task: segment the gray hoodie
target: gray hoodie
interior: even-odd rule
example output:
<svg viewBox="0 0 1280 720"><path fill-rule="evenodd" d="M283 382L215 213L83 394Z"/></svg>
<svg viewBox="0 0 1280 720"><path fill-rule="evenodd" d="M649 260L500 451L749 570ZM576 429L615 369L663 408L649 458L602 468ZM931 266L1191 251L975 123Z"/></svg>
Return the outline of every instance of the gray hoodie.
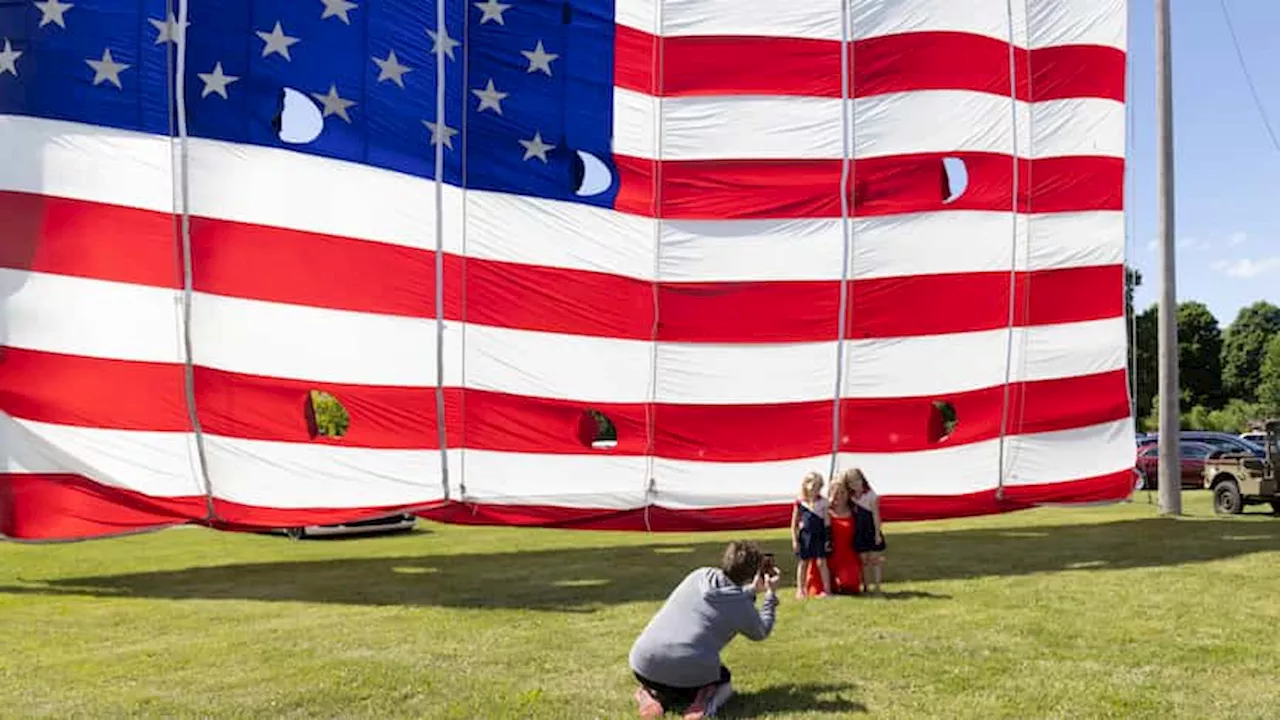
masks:
<svg viewBox="0 0 1280 720"><path fill-rule="evenodd" d="M634 643L629 658L631 668L644 678L668 686L682 688L700 687L717 681L720 676L720 651L739 633L755 641L761 641L769 635L774 625L777 597L770 592L757 612L754 588L737 586L718 568L704 567L692 571L672 592L665 603Z"/></svg>

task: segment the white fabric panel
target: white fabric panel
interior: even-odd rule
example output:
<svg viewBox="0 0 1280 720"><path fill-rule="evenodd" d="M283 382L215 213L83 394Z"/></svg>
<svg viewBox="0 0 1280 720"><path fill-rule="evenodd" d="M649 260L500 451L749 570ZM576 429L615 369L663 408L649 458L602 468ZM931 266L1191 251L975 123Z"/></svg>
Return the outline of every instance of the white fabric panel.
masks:
<svg viewBox="0 0 1280 720"><path fill-rule="evenodd" d="M1042 47L1072 44L1093 44L1126 49L1126 21L1124 0L1029 0L1025 2L1001 0L850 0L851 37L858 39L910 32L967 32L1005 40L1009 38L1009 10L1013 10L1014 42L1021 46ZM829 0L649 0L617 0L616 22L654 35L673 36L756 36L841 40L840 4Z"/></svg>
<svg viewBox="0 0 1280 720"><path fill-rule="evenodd" d="M644 488L643 458L624 458L605 454L531 458L525 454L467 450L468 499L477 502L627 509L639 506L641 494L599 487L601 477L636 477ZM825 474L830 464L830 454L793 460L751 463L715 463L656 458L653 472L658 481L654 504L673 509L697 509L728 506L789 503L795 496L802 476L811 469ZM840 453L838 468L862 467L880 495L954 495L993 490L997 485L998 440L906 453ZM1015 484L1051 483L1085 479L1128 469L1133 462L1133 445L1128 420L1069 430L1006 438L1006 450L1021 456L1035 456L1036 464L1020 471Z"/></svg>
<svg viewBox="0 0 1280 720"><path fill-rule="evenodd" d="M210 475L215 479L215 493L220 499L254 506L284 508L357 507L426 503L443 498L440 476L440 453L436 450L377 449L336 446L331 444L306 444L251 440L205 435L205 443ZM450 457L452 467L457 468L457 457Z"/></svg>
<svg viewBox="0 0 1280 720"><path fill-rule="evenodd" d="M1127 22L1128 0L1025 0L1031 47L1041 47L1067 45L1099 45L1127 50Z"/></svg>
<svg viewBox="0 0 1280 720"><path fill-rule="evenodd" d="M6 346L84 356L182 364L184 360L182 338L182 293L174 290L4 268L0 268L0 285L7 290L3 310L4 334L2 341Z"/></svg>
<svg viewBox="0 0 1280 720"><path fill-rule="evenodd" d="M1063 467L1070 467L1080 478L1093 477L1133 468L1135 462L1134 429L1132 418L1125 419L1089 428L1009 437L1006 441L1006 466L1011 468L1004 482L1008 486L1045 484L1062 481Z"/></svg>
<svg viewBox="0 0 1280 720"><path fill-rule="evenodd" d="M943 396L947 394L1002 385L1005 381L1005 360L1011 335L1013 346L1011 382L1042 380L1102 373L1126 367L1127 349L1125 343L1115 343L1116 332L1124 333L1124 317L1097 321L980 332L907 338L849 341L845 356L844 397L882 397Z"/></svg>
<svg viewBox="0 0 1280 720"><path fill-rule="evenodd" d="M335 383L435 387L434 320L383 316L197 294L192 328L197 363L228 371ZM524 395L608 402L643 402L649 398L653 346L646 341L563 335L472 325L467 328L467 387ZM40 273L32 273L18 297L45 312L11 316L7 345L26 349L118 359L181 363L181 348L156 342L157 335L136 332L138 318L154 318L172 310L178 292L62 276L49 283ZM822 400L832 396L835 342L759 344L659 344L657 401L677 403L759 403ZM1002 383L1005 329L951 335L847 341L847 397L919 396L976 389ZM1124 317L1109 320L1014 329L1015 363L1014 381L1092 374L1125 366ZM461 322L446 325L446 385L460 385Z"/></svg>
<svg viewBox="0 0 1280 720"><path fill-rule="evenodd" d="M615 0L615 22L655 35L671 36L750 36L840 39L840 5L829 0L791 0L784 2L769 0Z"/></svg>
<svg viewBox="0 0 1280 720"><path fill-rule="evenodd" d="M190 176L189 212L194 215L370 240L424 249L435 250L434 181L367 166L278 149L193 138L188 143ZM22 191L164 212L174 212L174 173L170 158L174 147L167 138L76 123L0 115L0 157L21 148L28 153L39 147L40 163L0 164L0 190ZM462 221L462 193L454 187L444 186L446 251L460 252Z"/></svg>
<svg viewBox="0 0 1280 720"><path fill-rule="evenodd" d="M193 363L221 370L274 377L304 379L320 382L429 387L437 386L436 354L437 328L434 319L364 313L194 293L192 311ZM462 366L460 324L448 324L445 329L445 380L448 385L460 385Z"/></svg>
<svg viewBox="0 0 1280 720"><path fill-rule="evenodd" d="M645 341L569 335L469 325L466 330L466 387L529 396L572 399L600 402L648 402L650 395L653 360L653 344Z"/></svg>
<svg viewBox="0 0 1280 720"><path fill-rule="evenodd" d="M855 158L866 158L932 152L987 152L1041 158L1082 154L1123 158L1125 150L1125 105L1111 100L1088 98L1025 103L994 94L952 90L935 90L879 95L851 101ZM617 154L653 159L659 157L654 126L662 112L662 156L667 160L768 159L840 159L843 155L843 101L838 98L735 96L696 96L659 99L619 88L614 95L614 141ZM1032 144L1032 128L1045 129Z"/></svg>
<svg viewBox="0 0 1280 720"><path fill-rule="evenodd" d="M5 473L58 474L78 474L105 485L162 497L180 497L204 494L193 437L190 433L128 431L77 427L18 419L0 411L0 467Z"/></svg>
<svg viewBox="0 0 1280 720"><path fill-rule="evenodd" d="M652 280L658 221L652 219L581 204L543 200L522 196L470 190L466 193L467 212L466 253L469 258L596 272Z"/></svg>
<svg viewBox="0 0 1280 720"><path fill-rule="evenodd" d="M469 257L653 279L657 221L578 204L468 191L466 248ZM166 141L123 131L95 130L83 125L0 116L0 158L23 148L41 147L59 173L34 175L29 165L0 164L0 190L34 192L171 213L171 178ZM662 221L660 278L668 281L838 280L843 239L840 219L804 220ZM384 171L353 172L343 163L310 163L304 155L208 142L225 147L205 157L238 157L247 176L306 175L321 193L315 200L277 189L265 203L257 194L226 194L222 210L246 222L304 230L321 230L312 214L317 205L343 215L338 224L354 238L399 243L408 239L435 247L421 226L407 230L402 210L389 214L367 211L364 198L394 197L427 214L411 222L433 223L432 203L423 201L421 181ZM898 275L1007 269L1011 244L1008 213L955 211L944 213L854 219L854 278ZM1045 269L1119 263L1123 246L1123 212L1043 214L1030 223L1030 256L1020 249L1018 269ZM1052 126L1033 125L1037 147ZM966 252L952 255L937 250L961 244ZM386 177L407 185L399 190L389 190ZM457 189L445 186L446 198L453 198ZM461 239L449 238L449 247L461 247Z"/></svg>
<svg viewBox="0 0 1280 720"><path fill-rule="evenodd" d="M839 280L844 238L841 218L790 220L664 220L661 225L661 252L659 258L658 277L665 282L746 282L756 280ZM862 218L854 223L866 223Z"/></svg>
<svg viewBox="0 0 1280 720"><path fill-rule="evenodd" d="M382 450L256 441L207 436L206 448L217 477L217 496L228 501L263 507L355 507L425 503L441 499L437 451ZM10 449L6 471L31 473L76 472L104 484L161 497L201 495L190 464L190 435L58 426L14 420L0 414L0 431ZM451 467L458 468L465 454L468 501L625 509L643 506L646 481L644 458L605 454L561 456L453 449L449 451ZM804 459L756 463L717 463L656 459L653 473L659 478L657 504L676 509L789 502L805 471L827 469L830 455ZM912 453L839 455L840 468L862 466L881 495L919 494L952 495L994 489L997 440ZM1008 484L1049 483L1081 479L1124 470L1133 464L1131 425L1127 420L1068 431L1009 437L1006 446L1019 457L1034 458Z"/></svg>
<svg viewBox="0 0 1280 720"><path fill-rule="evenodd" d="M1016 247L1012 236L1014 220L1008 212L950 211L852 219L851 279L861 279L962 272L1009 271L1011 254L1017 253L1012 266L1018 270L1042 270L1120 264L1124 258L1124 212L1086 212L1049 214L1019 219L1025 228ZM817 220L665 221L662 225L661 279L671 282L697 282L771 280L839 280L843 241L841 219ZM947 252L962 247L963 253Z"/></svg>
<svg viewBox="0 0 1280 720"><path fill-rule="evenodd" d="M856 279L865 279L962 272L984 272L1031 271L1122 264L1124 260L1124 212L1085 212L1016 217L1006 212L954 211L858 219L854 224L850 276ZM1016 242L1013 235L1016 222L1018 234Z"/></svg>
<svg viewBox="0 0 1280 720"><path fill-rule="evenodd" d="M961 3L950 0L898 0L887 2L880 0L850 0L850 34L857 39L916 32L964 32L996 38L1023 47L1027 46L1026 3L1016 0L971 0Z"/></svg>
<svg viewBox="0 0 1280 720"><path fill-rule="evenodd" d="M14 191L101 202L168 213L175 211L173 145L167 138L85 124L0 114L0 158L23 157L25 162L0 162L0 191Z"/></svg>
<svg viewBox="0 0 1280 720"><path fill-rule="evenodd" d="M819 343L775 343L754 345L732 344L695 344L659 343L657 349L657 384L655 401L660 402L699 404L738 404L831 399L835 393L837 345L834 341Z"/></svg>
<svg viewBox="0 0 1280 720"><path fill-rule="evenodd" d="M579 508L634 509L645 505L650 476L645 457L620 455L604 452L574 455L512 453L480 450L463 450L466 475L466 499L470 501L517 505L550 505Z"/></svg>
<svg viewBox="0 0 1280 720"><path fill-rule="evenodd" d="M205 449L217 498L255 506L285 508L356 507L429 502L441 498L439 452L432 450L406 450L355 448L323 444L306 444L237 439L205 434ZM184 497L204 495L192 434L75 427L15 419L0 412L0 437L6 450L2 457L5 473L73 473L110 486L158 497Z"/></svg>

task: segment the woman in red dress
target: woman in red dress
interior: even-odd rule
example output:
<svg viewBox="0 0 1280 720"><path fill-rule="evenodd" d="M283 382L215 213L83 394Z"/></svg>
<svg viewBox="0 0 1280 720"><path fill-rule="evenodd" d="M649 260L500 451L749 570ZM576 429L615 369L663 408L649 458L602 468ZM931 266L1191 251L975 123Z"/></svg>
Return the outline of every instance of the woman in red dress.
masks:
<svg viewBox="0 0 1280 720"><path fill-rule="evenodd" d="M859 594L862 589L863 565L854 545L856 515L853 508L850 490L841 477L831 482L828 512L830 519L830 553L828 557L828 568L831 580L832 592L836 594Z"/></svg>

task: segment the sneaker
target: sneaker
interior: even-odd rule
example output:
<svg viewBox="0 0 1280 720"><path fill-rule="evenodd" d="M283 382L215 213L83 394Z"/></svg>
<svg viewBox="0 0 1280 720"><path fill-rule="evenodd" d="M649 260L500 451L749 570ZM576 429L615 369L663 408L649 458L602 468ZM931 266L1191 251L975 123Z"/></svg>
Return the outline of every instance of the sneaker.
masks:
<svg viewBox="0 0 1280 720"><path fill-rule="evenodd" d="M706 716L710 717L714 717L728 699L735 693L730 681L717 686L716 690L707 705Z"/></svg>
<svg viewBox="0 0 1280 720"><path fill-rule="evenodd" d="M708 706L715 694L718 684L713 684L702 687L698 692L694 700L688 707L684 715L684 720L702 720L708 715Z"/></svg>
<svg viewBox="0 0 1280 720"><path fill-rule="evenodd" d="M660 718L665 714L665 710L659 701L649 693L645 688L641 687L636 690L634 697L638 704L640 717L652 720L653 719Z"/></svg>

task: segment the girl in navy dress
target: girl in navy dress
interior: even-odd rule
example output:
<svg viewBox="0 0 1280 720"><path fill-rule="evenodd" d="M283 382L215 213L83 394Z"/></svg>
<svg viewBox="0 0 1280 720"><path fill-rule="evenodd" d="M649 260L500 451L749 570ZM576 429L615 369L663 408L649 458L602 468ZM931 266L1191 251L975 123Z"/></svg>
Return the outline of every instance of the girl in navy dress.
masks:
<svg viewBox="0 0 1280 720"><path fill-rule="evenodd" d="M864 570L864 587L871 592L880 594L886 544L883 536L878 496L871 487L864 474L860 469L854 468L844 472L843 479L850 491L855 512L855 528L854 545L861 558Z"/></svg>
<svg viewBox="0 0 1280 720"><path fill-rule="evenodd" d="M799 496L794 504L791 525L793 550L798 558L796 582L796 599L803 599L806 595L806 584L810 563L816 563L822 579L822 590L817 597L826 597L830 591L830 578L826 560L828 531L830 520L827 510L827 504L821 493L824 481L822 475L816 472L810 472L803 478Z"/></svg>

